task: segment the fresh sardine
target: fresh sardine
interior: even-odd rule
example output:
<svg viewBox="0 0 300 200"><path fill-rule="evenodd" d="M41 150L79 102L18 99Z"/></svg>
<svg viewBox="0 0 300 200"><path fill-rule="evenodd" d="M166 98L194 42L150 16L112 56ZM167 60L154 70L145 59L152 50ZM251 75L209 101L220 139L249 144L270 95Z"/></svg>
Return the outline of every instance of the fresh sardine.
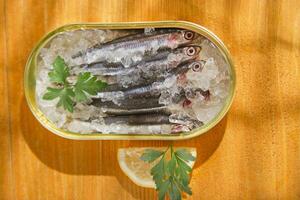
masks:
<svg viewBox="0 0 300 200"><path fill-rule="evenodd" d="M102 68L114 68L124 66L121 62L117 63L118 62L113 63L105 61L102 61L98 62L94 62L89 64L83 63L85 64L70 66L70 68L77 68L82 70L84 69L93 68L97 69ZM147 56L146 56L142 58L144 59L139 62L135 63L136 64L131 66L134 66L142 62L149 62L162 59L162 58L166 58L172 51L171 49L161 49L160 51L159 49L155 55Z"/></svg>
<svg viewBox="0 0 300 200"><path fill-rule="evenodd" d="M109 108L102 108L102 110L105 114L112 115L124 115L141 114L153 114L157 113L164 114L171 114L171 110L169 109L165 106L161 106L161 107L148 108L132 109L127 109Z"/></svg>
<svg viewBox="0 0 300 200"><path fill-rule="evenodd" d="M105 124L122 124L135 125L166 124L175 124L187 126L190 130L196 127L203 125L203 122L200 121L196 119L194 119L186 115L182 114L171 114L173 115L167 114L158 113L155 113L151 114L141 114L123 115L104 117L103 119Z"/></svg>
<svg viewBox="0 0 300 200"><path fill-rule="evenodd" d="M144 114L140 115L128 115L118 116L104 117L104 123L107 124L120 124L137 125L141 125L160 124L170 124L169 117L169 115L163 114Z"/></svg>
<svg viewBox="0 0 300 200"><path fill-rule="evenodd" d="M95 106L100 107L116 109L128 109L126 110L133 109L144 109L151 108L162 107L163 105L164 104L159 104L158 98L139 98L131 99L130 101L126 99L127 100L120 101L119 104L115 104L114 102L110 101L102 101L101 99L97 98L93 98L91 104Z"/></svg>
<svg viewBox="0 0 300 200"><path fill-rule="evenodd" d="M135 60L141 60L144 54L154 55L158 49L166 48L170 49L174 49L179 46L187 44L192 42L198 35L192 31L184 30L179 30L169 33L159 33L155 35L143 35L145 36L137 39L126 40L115 43L104 44L97 48L88 49L86 52L82 53L79 57L83 57L83 60L88 64L95 62L101 61L116 62L121 62L126 64L127 66L132 64L132 58L135 57ZM79 55L74 55L73 58L75 58ZM126 54L123 53L126 52Z"/></svg>
<svg viewBox="0 0 300 200"><path fill-rule="evenodd" d="M140 87L132 87L125 90L121 91L123 95L122 96L123 99L128 99L144 97L143 98L153 97L157 97L159 96L162 88L158 88L157 84L158 85L164 85L162 84L164 80L165 79L163 79L148 85ZM195 66L195 65L199 65L199 63L198 61L195 61L191 62L186 62L181 64L180 66L173 70L170 76L176 76L180 73L184 73ZM106 95L110 95L111 97L111 93L116 91L108 91L104 92L99 92L97 95L98 98L105 98Z"/></svg>
<svg viewBox="0 0 300 200"><path fill-rule="evenodd" d="M138 64L134 66L126 68L122 65L115 67L103 67L103 64L96 64L88 66L83 70L91 72L93 75L112 76L121 76L133 74L131 75L137 75L146 78L150 77L154 78L153 75L155 76L164 75L168 71L178 66L182 62L194 59L198 56L200 51L200 47L196 47L192 46L193 47L189 47L179 48L172 52L169 52L167 57L160 59L152 59L152 61L145 60Z"/></svg>
<svg viewBox="0 0 300 200"><path fill-rule="evenodd" d="M120 37L104 43L99 43L89 48L88 51L94 49L96 49L104 45L115 44L120 42L136 40L142 38L146 35L150 36L151 35L164 34L174 32L180 30L178 29L167 29L161 28L163 29L158 29L154 31L147 33L144 32L144 31L127 35ZM79 52L78 54L73 57L82 55L82 52Z"/></svg>

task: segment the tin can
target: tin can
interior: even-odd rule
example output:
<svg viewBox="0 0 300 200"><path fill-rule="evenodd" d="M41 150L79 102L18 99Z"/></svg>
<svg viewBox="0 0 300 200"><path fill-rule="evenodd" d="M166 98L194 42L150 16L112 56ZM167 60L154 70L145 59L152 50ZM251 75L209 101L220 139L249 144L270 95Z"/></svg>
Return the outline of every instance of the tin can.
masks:
<svg viewBox="0 0 300 200"><path fill-rule="evenodd" d="M157 140L179 140L191 138L198 136L214 127L225 115L229 109L232 103L235 91L236 77L232 59L229 52L223 43L214 33L199 25L190 22L182 21L159 21L155 22L132 22L110 23L86 23L65 25L52 31L47 34L40 40L31 53L27 62L24 75L24 89L27 102L30 109L38 121L48 130L62 137L70 139L81 140ZM191 131L175 134L144 134L140 133L132 134L115 134L117 133L110 134L94 133L86 134L76 133L59 128L46 117L39 108L37 104L35 95L36 83L37 61L37 57L42 47L53 38L62 32L75 30L100 29L142 29L144 28L179 28L193 31L207 38L219 49L229 66L230 82L230 86L229 93L220 112L209 122Z"/></svg>

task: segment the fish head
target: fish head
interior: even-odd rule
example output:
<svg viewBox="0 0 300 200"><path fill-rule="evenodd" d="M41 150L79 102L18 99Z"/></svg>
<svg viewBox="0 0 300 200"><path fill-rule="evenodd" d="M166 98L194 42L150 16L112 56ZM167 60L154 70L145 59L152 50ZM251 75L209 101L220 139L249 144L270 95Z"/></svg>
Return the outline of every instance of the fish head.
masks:
<svg viewBox="0 0 300 200"><path fill-rule="evenodd" d="M199 56L200 50L201 52L201 47L199 46L189 46L185 47L181 50L183 50L184 57L188 58L193 59Z"/></svg>
<svg viewBox="0 0 300 200"><path fill-rule="evenodd" d="M174 55L175 58L176 56L176 61L182 61L180 62L196 59L199 57L200 50L201 52L201 47L199 46L183 46L185 47L180 47L176 49L172 55Z"/></svg>
<svg viewBox="0 0 300 200"><path fill-rule="evenodd" d="M205 61L201 60L198 61L198 60L191 62L188 64L188 68L192 70L194 72L200 72L202 71L205 64Z"/></svg>
<svg viewBox="0 0 300 200"><path fill-rule="evenodd" d="M184 38L188 41L191 41L197 38L198 38L199 35L196 33L192 31L188 30L184 30L182 33Z"/></svg>
<svg viewBox="0 0 300 200"><path fill-rule="evenodd" d="M177 67L169 71L170 73L178 75L183 75L189 73L193 74L193 76L195 76L194 72L201 72L203 68L204 64L200 61L188 59L183 61L177 66ZM186 80L182 80L182 82L186 82ZM184 77L186 77L185 75Z"/></svg>
<svg viewBox="0 0 300 200"><path fill-rule="evenodd" d="M170 33L170 37L169 39L179 45L182 45L190 43L194 40L199 37L199 34L196 33L192 31L188 30L180 30L182 31L175 32L171 34Z"/></svg>

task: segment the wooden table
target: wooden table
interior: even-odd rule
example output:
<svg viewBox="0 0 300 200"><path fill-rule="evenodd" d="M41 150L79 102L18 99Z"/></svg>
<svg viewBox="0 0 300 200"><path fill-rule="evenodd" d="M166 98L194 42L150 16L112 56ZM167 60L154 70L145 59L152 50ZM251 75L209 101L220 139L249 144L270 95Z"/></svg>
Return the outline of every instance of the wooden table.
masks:
<svg viewBox="0 0 300 200"><path fill-rule="evenodd" d="M162 146L171 143L159 141L74 141L61 138L51 133L41 126L29 111L24 97L23 84L23 73L26 60L32 48L45 33L63 24L75 22L105 22L161 20L185 20L201 24L216 33L227 45L234 59L237 73L237 90L233 105L225 118L214 128L206 134L191 140L174 142L175 145L197 147L198 156L191 182L193 194L189 199L300 199L300 2L296 0L221 0L217 1L205 0L143 0L139 1L125 0L100 0L96 1L76 0L53 1L49 0L0 0L0 96L0 199L17 200L46 200L65 199L69 200L94 199L116 200L121 199L156 199L155 190L141 188L133 184L121 171L118 165L116 155L117 149L121 147L146 146Z"/></svg>

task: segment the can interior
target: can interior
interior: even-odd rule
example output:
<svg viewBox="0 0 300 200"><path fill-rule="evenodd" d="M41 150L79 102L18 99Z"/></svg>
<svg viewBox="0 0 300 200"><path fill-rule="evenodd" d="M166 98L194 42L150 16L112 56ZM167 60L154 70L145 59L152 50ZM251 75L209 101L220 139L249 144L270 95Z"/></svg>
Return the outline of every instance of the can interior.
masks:
<svg viewBox="0 0 300 200"><path fill-rule="evenodd" d="M52 132L65 138L83 140L103 140L107 139L112 140L126 139L133 140L176 140L192 138L206 132L217 124L226 114L232 102L235 90L235 73L232 60L226 47L219 38L205 28L194 23L177 21L167 21L165 22L162 21L158 22L150 22L128 23L114 23L92 24L94 23L86 24L72 24L63 26L55 30L50 32L44 37L38 43L31 53L26 65L24 79L25 95L29 106L33 114L43 126ZM220 50L230 67L230 75L231 81L229 93L223 105L224 105L220 112L208 123L203 125L188 132L167 134L125 134L108 134L96 133L84 134L67 131L56 127L42 112L38 107L36 101L35 96L37 61L37 57L41 49L46 44L53 38L59 34L66 31L88 29L143 29L148 27L161 28L177 28L191 30L207 38Z"/></svg>

